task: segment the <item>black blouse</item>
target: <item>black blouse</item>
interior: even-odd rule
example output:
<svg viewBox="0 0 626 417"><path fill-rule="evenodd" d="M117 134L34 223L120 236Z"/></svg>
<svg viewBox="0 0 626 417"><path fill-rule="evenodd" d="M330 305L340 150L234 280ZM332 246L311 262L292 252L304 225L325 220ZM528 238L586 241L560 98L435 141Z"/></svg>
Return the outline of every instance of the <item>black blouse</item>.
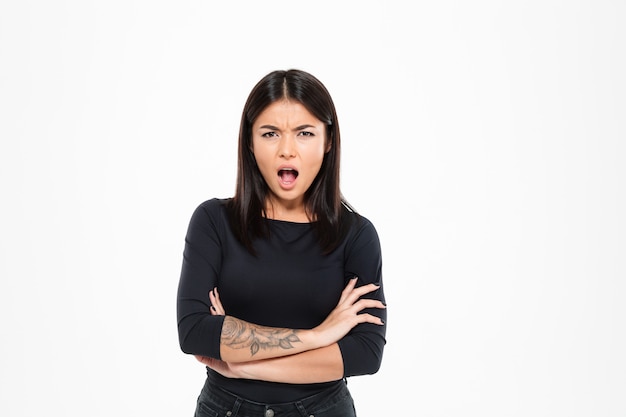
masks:
<svg viewBox="0 0 626 417"><path fill-rule="evenodd" d="M335 307L348 280L356 276L360 285L374 282L381 285L380 289L365 296L383 301L381 249L377 232L370 221L355 213L351 228L342 243L328 255L323 254L310 224L265 219L270 231L268 238L254 240L257 256L250 254L238 241L230 229L226 209L227 199L211 199L201 204L193 213L186 236L182 270L178 289L177 308L179 340L181 348L185 353L220 358L220 337L224 316L211 316L208 292L217 286L225 311L229 315L258 325L298 329L310 329L320 324ZM343 360L345 377L376 373L380 367L385 343L386 326L363 323L354 328L338 342ZM208 369L209 378L227 390L250 400L271 403L290 401L311 395L333 384L288 384L251 380L226 378ZM386 309L369 309L367 312L386 320Z"/></svg>

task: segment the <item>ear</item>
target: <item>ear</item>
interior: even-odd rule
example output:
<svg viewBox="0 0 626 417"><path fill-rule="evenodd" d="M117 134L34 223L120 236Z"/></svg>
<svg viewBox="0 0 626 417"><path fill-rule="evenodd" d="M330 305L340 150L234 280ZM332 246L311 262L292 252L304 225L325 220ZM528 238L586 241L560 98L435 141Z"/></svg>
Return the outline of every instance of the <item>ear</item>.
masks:
<svg viewBox="0 0 626 417"><path fill-rule="evenodd" d="M328 139L326 139L325 153L328 153L332 148L332 140Z"/></svg>

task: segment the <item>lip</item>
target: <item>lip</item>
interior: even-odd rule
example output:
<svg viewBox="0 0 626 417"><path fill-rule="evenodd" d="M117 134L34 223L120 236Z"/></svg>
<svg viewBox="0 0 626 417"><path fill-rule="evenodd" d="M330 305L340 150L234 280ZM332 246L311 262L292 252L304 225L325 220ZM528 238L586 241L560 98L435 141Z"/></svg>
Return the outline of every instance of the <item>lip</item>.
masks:
<svg viewBox="0 0 626 417"><path fill-rule="evenodd" d="M295 185L296 184L299 171L298 170L295 166L291 165L288 165L284 164L286 165L280 165L277 169L277 173L278 183L282 189L287 190L291 190ZM293 171L296 173L295 177L292 181L286 182L285 183L279 173L284 170Z"/></svg>
<svg viewBox="0 0 626 417"><path fill-rule="evenodd" d="M281 165L277 168L277 172L281 170L291 170L298 171L297 167L293 166L295 165L284 164L282 165Z"/></svg>

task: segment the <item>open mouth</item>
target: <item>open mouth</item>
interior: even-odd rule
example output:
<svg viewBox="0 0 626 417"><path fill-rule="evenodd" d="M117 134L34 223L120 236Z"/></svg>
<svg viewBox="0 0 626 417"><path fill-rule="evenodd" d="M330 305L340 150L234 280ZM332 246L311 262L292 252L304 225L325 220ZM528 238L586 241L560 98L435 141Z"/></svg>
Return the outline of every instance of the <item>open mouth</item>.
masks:
<svg viewBox="0 0 626 417"><path fill-rule="evenodd" d="M293 169L287 168L278 171L278 176L279 176L282 183L286 183L287 184L294 182L298 175L298 171Z"/></svg>

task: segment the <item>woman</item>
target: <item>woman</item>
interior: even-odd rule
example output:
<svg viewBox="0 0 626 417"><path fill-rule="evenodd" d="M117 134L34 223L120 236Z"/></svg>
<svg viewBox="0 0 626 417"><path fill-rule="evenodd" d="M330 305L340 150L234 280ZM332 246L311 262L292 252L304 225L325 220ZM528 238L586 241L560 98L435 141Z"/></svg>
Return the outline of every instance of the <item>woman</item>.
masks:
<svg viewBox="0 0 626 417"><path fill-rule="evenodd" d="M346 384L346 377L376 373L380 367L385 343L386 317L381 271L381 254L378 236L373 225L353 210L344 199L339 188L340 158L340 133L334 104L325 86L311 74L298 70L269 72L252 90L245 105L240 125L236 192L232 198L207 200L193 214L187 231L177 304L179 338L182 351L194 355L207 368L207 378L198 400L195 416L356 416L355 409Z"/></svg>

